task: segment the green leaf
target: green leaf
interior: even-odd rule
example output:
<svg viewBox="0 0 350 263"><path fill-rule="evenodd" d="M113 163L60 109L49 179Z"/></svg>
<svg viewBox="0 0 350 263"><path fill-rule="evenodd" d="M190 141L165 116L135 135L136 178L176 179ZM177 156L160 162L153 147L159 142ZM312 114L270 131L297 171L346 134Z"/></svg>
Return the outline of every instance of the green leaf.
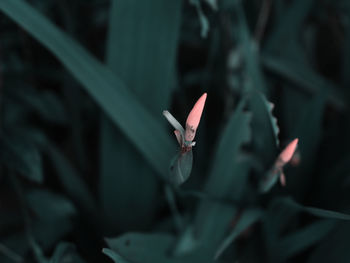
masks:
<svg viewBox="0 0 350 263"><path fill-rule="evenodd" d="M178 256L185 255L192 252L193 251L198 247L198 243L194 233L192 225L189 225L179 236L178 240L177 240L172 252L174 256Z"/></svg>
<svg viewBox="0 0 350 263"><path fill-rule="evenodd" d="M217 10L218 9L217 0L205 0L211 7L213 10Z"/></svg>
<svg viewBox="0 0 350 263"><path fill-rule="evenodd" d="M322 220L317 222L316 222L297 230L278 241L278 242L272 256L274 258L273 262L286 262L288 258L294 256L308 248L321 240L327 236L334 228L337 223L333 220Z"/></svg>
<svg viewBox="0 0 350 263"><path fill-rule="evenodd" d="M206 38L208 35L210 27L208 19L204 13L202 9L201 3L200 0L190 0L189 2L194 6L195 6L198 16L201 27L201 36L202 38Z"/></svg>
<svg viewBox="0 0 350 263"><path fill-rule="evenodd" d="M224 131L220 137L219 143L214 156L212 168L205 186L205 192L210 195L219 198L225 198L230 197L236 200L241 196L245 187L250 166L244 160L240 160L240 149L242 145L250 140L251 131L250 126L251 115L242 111L245 104L245 100L243 100L232 115L228 122ZM227 205L214 202L207 200L202 200L197 209L195 223L195 232L199 236L199 240L216 243L220 241L235 213L235 208Z"/></svg>
<svg viewBox="0 0 350 263"><path fill-rule="evenodd" d="M272 112L273 108L273 104L267 101L264 95L258 92L253 91L250 95L249 100L249 107L252 112L252 129L254 136L252 136L253 146L257 155L262 158L264 166L270 166L275 161L277 154L278 150L279 142L278 138L279 128L277 124L277 119L273 116Z"/></svg>
<svg viewBox="0 0 350 263"><path fill-rule="evenodd" d="M130 233L114 239L106 239L107 243L114 251L118 251L118 254L132 262L139 263L137 262L152 263L169 262L169 259L167 257L167 252L173 242L173 238L171 236L163 234L150 234L148 235L144 234Z"/></svg>
<svg viewBox="0 0 350 263"><path fill-rule="evenodd" d="M275 27L272 31L267 40L263 52L262 61L265 67L285 77L296 84L302 87L303 91L309 94L314 95L326 92L330 95L329 101L339 108L344 108L345 102L342 97L337 91L336 86L326 80L318 74L316 72L312 67L304 48L301 43L300 36L303 32L305 21L313 9L315 1L311 0L297 0L289 5L286 13L280 16L280 20L275 23Z"/></svg>
<svg viewBox="0 0 350 263"><path fill-rule="evenodd" d="M130 263L130 262L126 260L115 252L115 251L112 250L107 248L103 248L102 252L106 255L110 257L115 263Z"/></svg>
<svg viewBox="0 0 350 263"><path fill-rule="evenodd" d="M217 250L215 254L215 260L217 260L222 254L229 246L229 245L233 243L238 236L249 227L261 218L263 213L260 209L246 209L248 210L244 210L242 214L239 218L237 223L234 227L230 234L225 238Z"/></svg>
<svg viewBox="0 0 350 263"><path fill-rule="evenodd" d="M275 247L278 242L279 237L283 234L285 230L289 228L294 226L295 219L297 219L298 211L294 209L290 209L290 207L281 205L275 202L271 202L263 217L262 228L263 233L262 237L264 238L263 242L266 244L266 248L267 254L275 254Z"/></svg>
<svg viewBox="0 0 350 263"><path fill-rule="evenodd" d="M345 102L341 95L337 90L337 88L335 85L318 74L307 64L294 61L291 59L269 54L263 54L262 58L262 62L264 67L276 74L281 76L293 83L301 87L306 94L311 95L317 95L321 93L328 93L329 95L328 101L337 107L341 109L345 107ZM300 56L303 54L296 54L296 56Z"/></svg>
<svg viewBox="0 0 350 263"><path fill-rule="evenodd" d="M72 199L78 203L80 207L91 213L95 211L97 206L95 201L88 188L84 181L81 179L75 170L58 149L51 143L47 148L48 154L51 162L57 172L57 176L62 186L66 192Z"/></svg>
<svg viewBox="0 0 350 263"><path fill-rule="evenodd" d="M281 54L284 50L284 53L288 53L285 51L288 50L288 46L292 41L297 40L297 35L300 31L300 29L303 25L304 21L311 10L314 0L296 0L288 7L287 11L284 15L280 17L282 21L278 21L274 24L276 25L266 42L266 49L270 51L271 50L278 50Z"/></svg>
<svg viewBox="0 0 350 263"><path fill-rule="evenodd" d="M326 239L323 240L319 246L314 249L307 261L307 263L331 262L344 263L348 263L350 257L349 242L350 230L350 226L348 222L343 223L338 225L334 231L328 235Z"/></svg>
<svg viewBox="0 0 350 263"><path fill-rule="evenodd" d="M251 113L242 112L247 100L243 100L232 114L225 128L220 137L214 157L213 164L208 180L205 187L206 193L219 197L224 197L229 192L239 192L243 185L238 185L235 183L242 183L241 178L234 176L235 169L237 164L237 160L240 156L239 151L242 145L250 141L251 137L251 130L250 126L251 118ZM234 194L235 196L239 196L238 194Z"/></svg>
<svg viewBox="0 0 350 263"><path fill-rule="evenodd" d="M170 250L174 243L174 237L170 235L157 233L150 234L132 233L128 233L117 238L107 239L106 241L109 247L114 251L116 251L119 256L133 263L186 263L201 262L206 263L213 262L213 260L209 258L208 251L204 250L199 250L192 254L188 254L180 256L176 256L171 255Z"/></svg>
<svg viewBox="0 0 350 263"><path fill-rule="evenodd" d="M268 90L264 77L260 61L259 47L255 41L251 36L244 10L240 3L237 3L235 9L235 14L237 17L237 26L233 29L237 31L237 36L238 40L239 48L242 53L244 62L245 74L244 73L245 81L245 91L258 90L262 92L263 94L267 94Z"/></svg>
<svg viewBox="0 0 350 263"><path fill-rule="evenodd" d="M171 95L175 87L174 78L176 70L176 58L181 20L182 6L181 1L175 1L149 0L141 2L136 0L111 0L112 7L110 13L108 42L107 43L107 62L112 71L125 83L127 87L152 114L160 117L163 121L162 110L166 109L170 104Z"/></svg>
<svg viewBox="0 0 350 263"><path fill-rule="evenodd" d="M33 213L33 219L30 225L30 231L33 235L31 243L32 250L34 250L37 258L41 258L42 262L48 262L44 256L43 251L51 247L59 240L69 233L74 228L73 220L73 216L75 216L77 211L71 202L63 196L44 190L31 190L26 193L26 199L29 208Z"/></svg>
<svg viewBox="0 0 350 263"><path fill-rule="evenodd" d="M319 217L331 219L348 220L350 220L350 215L334 211L328 210L312 207L304 206L300 204L299 204L292 199L287 197L288 198L281 198L275 201L278 203L278 204L292 208L297 210L298 211L302 211L313 215Z"/></svg>
<svg viewBox="0 0 350 263"><path fill-rule="evenodd" d="M107 63L115 75L120 77L128 89L142 104L146 109L166 125L161 115L162 111L168 108L170 104L170 96L175 85L176 54L181 17L181 1L173 1L151 0L141 2L137 0L112 0L109 22L109 30L107 46ZM105 218L111 229L118 230L144 227L149 225L154 216L158 197L158 182L155 177L154 169L139 151L112 122L108 117L102 117L101 156L100 199L102 203ZM150 126L148 122L143 121L138 128L142 132L156 127ZM157 140L157 134L149 135L155 138L154 144L160 149L164 146ZM165 164L157 164L158 166L169 165L170 157ZM130 112L137 114L130 105ZM168 168L162 175L166 178ZM134 207L134 212L130 213L130 207ZM167 139L173 136L170 132ZM116 85L114 89L119 90ZM146 154L154 154L150 152Z"/></svg>
<svg viewBox="0 0 350 263"><path fill-rule="evenodd" d="M62 103L55 94L49 91L37 92L34 89L28 88L24 89L17 89L14 93L15 98L19 100L19 102L30 108L26 111L33 111L37 113L43 120L60 124L66 123L66 113Z"/></svg>
<svg viewBox="0 0 350 263"><path fill-rule="evenodd" d="M39 190L35 191L31 191L27 193L26 197L30 206L36 214L40 220L53 222L54 221L58 221L62 218L66 217L70 217L76 214L76 209L70 201L63 197L45 190Z"/></svg>
<svg viewBox="0 0 350 263"><path fill-rule="evenodd" d="M55 26L41 14L34 9L26 2L22 0L2 0L0 3L0 10L21 26L30 34L53 53L82 85L127 137L137 148L160 175L165 175L167 170L173 147L172 141L160 123L161 115L161 108L158 120L151 115L148 111L132 94L125 86L121 80L115 77L113 73L94 58L87 51L59 29ZM148 128L143 128L146 123Z"/></svg>
<svg viewBox="0 0 350 263"><path fill-rule="evenodd" d="M192 149L184 153L180 152L176 155L171 163L170 168L170 176L169 180L173 185L178 186L185 182L189 177L192 169L192 165L193 159Z"/></svg>
<svg viewBox="0 0 350 263"><path fill-rule="evenodd" d="M62 242L57 245L53 254L49 262L50 263L82 263L84 262L77 253L74 245L69 243L63 242Z"/></svg>
<svg viewBox="0 0 350 263"><path fill-rule="evenodd" d="M265 193L269 191L278 181L278 180L280 177L280 171L274 171L273 169L267 171L260 180L259 189L261 193Z"/></svg>
<svg viewBox="0 0 350 263"><path fill-rule="evenodd" d="M167 202L171 211L174 223L175 226L178 231L180 231L184 229L184 226L183 219L180 213L177 205L173 188L171 188L171 186L167 184L164 187L165 194L166 196Z"/></svg>
<svg viewBox="0 0 350 263"><path fill-rule="evenodd" d="M41 153L36 145L25 140L25 139L15 136L9 136L3 135L1 139L0 144L2 149L1 154L1 162L11 169L12 169L18 172L23 176L28 179L35 182L40 183L43 181Z"/></svg>

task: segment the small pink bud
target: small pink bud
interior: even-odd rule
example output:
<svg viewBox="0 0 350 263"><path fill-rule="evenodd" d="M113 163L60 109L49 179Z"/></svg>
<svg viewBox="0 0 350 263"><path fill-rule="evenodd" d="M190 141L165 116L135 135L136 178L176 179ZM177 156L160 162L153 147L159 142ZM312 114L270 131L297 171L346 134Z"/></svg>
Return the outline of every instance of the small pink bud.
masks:
<svg viewBox="0 0 350 263"><path fill-rule="evenodd" d="M284 173L282 172L280 175L280 182L282 186L286 186L286 178Z"/></svg>
<svg viewBox="0 0 350 263"><path fill-rule="evenodd" d="M186 122L186 126L185 137L186 141L193 141L197 128L199 124L204 107L207 95L207 93L204 93L198 100L195 104L188 116Z"/></svg>
<svg viewBox="0 0 350 263"><path fill-rule="evenodd" d="M289 162L293 155L296 149L298 142L298 138L297 138L287 145L287 146L281 153L278 158L282 160L284 164Z"/></svg>

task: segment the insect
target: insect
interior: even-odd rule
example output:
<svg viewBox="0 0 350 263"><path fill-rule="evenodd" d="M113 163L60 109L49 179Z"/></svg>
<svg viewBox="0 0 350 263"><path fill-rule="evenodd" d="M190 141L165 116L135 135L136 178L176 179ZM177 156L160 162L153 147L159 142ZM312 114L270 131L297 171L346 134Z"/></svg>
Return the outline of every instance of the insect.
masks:
<svg viewBox="0 0 350 263"><path fill-rule="evenodd" d="M180 152L176 155L171 164L170 169L170 181L176 185L180 185L181 184L188 179L192 168L192 163L193 159L192 152L192 148L196 143L194 140L204 107L207 95L205 92L197 101L190 112L187 118L186 123L185 130L183 127L173 116L169 111L165 110L163 114L169 122L174 128L174 133L178 142L180 146Z"/></svg>

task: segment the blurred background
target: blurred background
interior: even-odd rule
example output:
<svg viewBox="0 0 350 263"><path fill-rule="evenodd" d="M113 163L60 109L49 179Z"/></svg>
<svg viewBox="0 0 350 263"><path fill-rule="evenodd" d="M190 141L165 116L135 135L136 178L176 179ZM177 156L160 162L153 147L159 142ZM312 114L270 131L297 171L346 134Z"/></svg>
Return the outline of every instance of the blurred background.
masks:
<svg viewBox="0 0 350 263"><path fill-rule="evenodd" d="M345 0L142 0L0 0L0 262L78 263L109 262L128 263L202 262L350 262L350 117L349 113L350 55L350 2ZM184 127L187 115L196 101L205 92L209 93L196 137L191 177L179 187L168 184L170 160L179 150L172 128L161 112L168 109ZM291 162L285 165L286 187L281 187L274 164L279 154L293 138L299 138L299 146Z"/></svg>

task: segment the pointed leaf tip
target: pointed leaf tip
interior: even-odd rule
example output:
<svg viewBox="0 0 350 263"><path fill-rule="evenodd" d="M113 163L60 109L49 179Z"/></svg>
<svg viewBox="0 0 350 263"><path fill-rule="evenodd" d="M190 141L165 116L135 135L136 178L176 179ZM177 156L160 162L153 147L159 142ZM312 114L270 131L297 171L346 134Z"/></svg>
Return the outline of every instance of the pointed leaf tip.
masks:
<svg viewBox="0 0 350 263"><path fill-rule="evenodd" d="M204 93L198 100L195 104L188 116L187 120L186 121L186 126L192 127L195 131L196 130L199 124L200 120L204 107L207 95L207 93Z"/></svg>
<svg viewBox="0 0 350 263"><path fill-rule="evenodd" d="M184 128L182 126L170 112L166 110L164 110L163 113L164 116L173 127L177 130L183 135L184 133Z"/></svg>
<svg viewBox="0 0 350 263"><path fill-rule="evenodd" d="M287 146L281 153L279 157L284 163L288 163L291 159L296 149L298 142L298 138L297 138L287 145Z"/></svg>

